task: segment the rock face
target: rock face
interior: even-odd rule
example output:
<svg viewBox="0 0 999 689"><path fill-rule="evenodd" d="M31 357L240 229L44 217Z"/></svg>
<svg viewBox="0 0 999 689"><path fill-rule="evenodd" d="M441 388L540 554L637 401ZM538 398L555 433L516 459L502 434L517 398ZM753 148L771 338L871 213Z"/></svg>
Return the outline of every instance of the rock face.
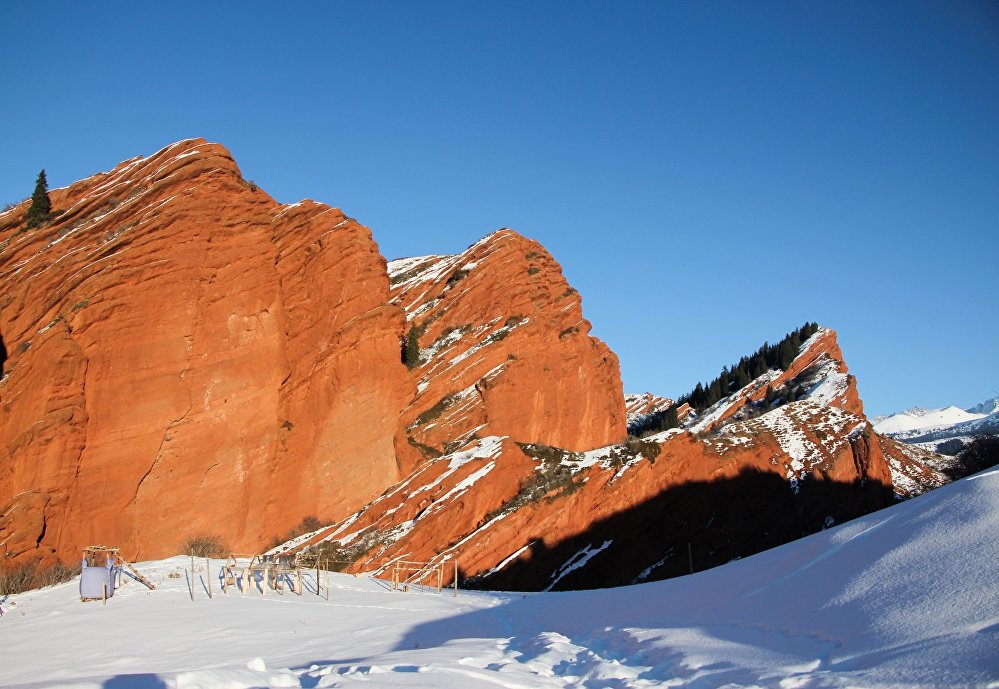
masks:
<svg viewBox="0 0 999 689"><path fill-rule="evenodd" d="M369 231L337 209L309 201L283 206L243 178L228 150L200 139L184 141L49 194L57 216L38 229L23 229L27 201L0 215L0 539L7 558L76 560L81 546L104 543L121 546L126 558L159 557L176 552L189 535L214 534L236 552L258 552L308 514L340 520L410 474L436 470L433 459L493 435L523 442L547 443L583 450L625 439L625 414L617 359L603 343L589 336L577 293L566 284L558 265L540 245L503 229L458 255L394 261L392 281ZM411 369L404 365L399 345L411 340Z"/></svg>
<svg viewBox="0 0 999 689"><path fill-rule="evenodd" d="M689 413L686 428L669 430L642 440L580 452L525 443L494 435L431 461L355 515L289 545L291 549L325 550L355 561L353 569L387 574L397 558L447 565L446 574L457 559L465 585L521 590L576 588L625 584L668 577L715 565L771 547L893 503L891 470L887 457L892 445L875 434L863 414L854 379L847 374L834 332L822 328L802 346L800 354L786 371L770 371L697 417ZM758 403L768 385L808 389L803 399L766 410Z"/></svg>
<svg viewBox="0 0 999 689"><path fill-rule="evenodd" d="M80 546L96 542L120 544L127 557L159 557L176 551L188 534L217 533L234 549L254 551L308 512L346 515L401 478L395 452L399 415L415 392L398 352L405 316L390 303L386 267L368 230L333 208L309 202L284 207L245 181L225 148L191 139L51 193L53 208L63 213L38 230L20 231L26 203L0 216L0 335L7 353L0 390L0 527L7 553L77 558Z"/></svg>
<svg viewBox="0 0 999 689"><path fill-rule="evenodd" d="M409 467L487 436L505 436L514 440L584 450L625 440L626 420L618 360L604 343L588 335L591 325L583 318L579 294L567 284L557 263L541 245L505 228L485 238L458 255L413 258L391 261L392 301L406 312L409 325L407 345L419 393L402 415L410 448L400 447L400 455L408 457Z"/></svg>

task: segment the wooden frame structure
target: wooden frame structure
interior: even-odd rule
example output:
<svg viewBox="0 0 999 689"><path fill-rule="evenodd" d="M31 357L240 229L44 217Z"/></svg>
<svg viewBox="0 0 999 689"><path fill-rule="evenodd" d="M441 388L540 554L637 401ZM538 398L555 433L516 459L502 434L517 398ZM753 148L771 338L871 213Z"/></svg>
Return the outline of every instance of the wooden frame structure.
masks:
<svg viewBox="0 0 999 689"><path fill-rule="evenodd" d="M392 590L401 590L407 593L410 586L415 585L430 575L436 574L436 590L441 593L443 586L443 576L444 562L438 562L434 563L399 560L392 565Z"/></svg>
<svg viewBox="0 0 999 689"><path fill-rule="evenodd" d="M303 569L289 556L247 555L230 554L222 570L222 578L223 592L227 595L229 586L236 586L242 595L258 582L257 575L261 573L260 587L263 595L267 595L267 589L270 588L280 593L284 590L285 582L287 582L292 592L302 596L304 590L302 578ZM239 559L248 559L248 563L242 564Z"/></svg>

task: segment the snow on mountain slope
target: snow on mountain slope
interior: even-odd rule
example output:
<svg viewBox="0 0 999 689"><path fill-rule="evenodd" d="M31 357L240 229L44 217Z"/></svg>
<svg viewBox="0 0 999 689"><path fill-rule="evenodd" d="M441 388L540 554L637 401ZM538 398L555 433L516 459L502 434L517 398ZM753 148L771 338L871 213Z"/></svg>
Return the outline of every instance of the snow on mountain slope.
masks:
<svg viewBox="0 0 999 689"><path fill-rule="evenodd" d="M977 435L999 433L999 411L997 397L965 410L952 406L940 409L929 410L914 408L882 418L874 424L875 430L896 440L928 451L952 455L956 454Z"/></svg>
<svg viewBox="0 0 999 689"><path fill-rule="evenodd" d="M796 542L692 576L649 584L596 591L533 594L392 592L376 579L331 574L329 600L316 595L310 574L307 594L221 595L215 575L221 561L212 562L213 600L205 596L203 562L196 574L195 601L190 600L184 556L138 566L158 584L153 592L129 581L106 606L78 603L76 582L3 598L0 643L4 649L0 685L7 687L144 688L355 687L517 688L611 687L990 687L999 680L999 599L993 593L999 570L999 471L989 471Z"/></svg>
<svg viewBox="0 0 999 689"><path fill-rule="evenodd" d="M626 409L628 416L628 422L632 423L634 418L668 408L675 402L672 399L647 392L639 394L625 394L625 399Z"/></svg>
<svg viewBox="0 0 999 689"><path fill-rule="evenodd" d="M876 423L874 427L877 432L891 434L909 431L942 427L982 418L984 414L973 414L954 406L950 406L945 408L932 410L910 409L888 417Z"/></svg>
<svg viewBox="0 0 999 689"><path fill-rule="evenodd" d="M863 406L856 389L855 380L849 374L833 330L821 326L817 332L802 344L799 353L790 367L785 371L772 369L698 414L694 413L681 417L684 428L696 433L719 427L730 420L736 420L751 402L758 402L764 398L768 386L782 394L790 388L802 387L806 397L818 404L825 406L838 406L863 416Z"/></svg>
<svg viewBox="0 0 999 689"><path fill-rule="evenodd" d="M627 415L627 421L629 428L649 415L669 408L675 402L672 399L647 392L640 394L625 394L624 398Z"/></svg>

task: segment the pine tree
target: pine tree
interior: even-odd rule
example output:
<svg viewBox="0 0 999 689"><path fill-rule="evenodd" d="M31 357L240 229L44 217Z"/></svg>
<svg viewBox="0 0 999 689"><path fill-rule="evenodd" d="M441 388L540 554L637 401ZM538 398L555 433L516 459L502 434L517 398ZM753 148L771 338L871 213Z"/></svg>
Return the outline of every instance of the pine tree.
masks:
<svg viewBox="0 0 999 689"><path fill-rule="evenodd" d="M680 423L677 412L677 409L676 405L672 405L665 410L664 419L664 424L666 429L676 428L679 427Z"/></svg>
<svg viewBox="0 0 999 689"><path fill-rule="evenodd" d="M32 201L26 216L27 225L30 229L38 226L49 219L51 210L51 203L47 192L48 188L46 174L43 168L38 175L34 191L32 195Z"/></svg>
<svg viewBox="0 0 999 689"><path fill-rule="evenodd" d="M411 327L406 338L403 342L402 351L402 358L407 367L411 369L419 365L420 350L417 331L415 327Z"/></svg>
<svg viewBox="0 0 999 689"><path fill-rule="evenodd" d="M705 407L705 393L702 385L699 381L691 395L691 406L699 411Z"/></svg>

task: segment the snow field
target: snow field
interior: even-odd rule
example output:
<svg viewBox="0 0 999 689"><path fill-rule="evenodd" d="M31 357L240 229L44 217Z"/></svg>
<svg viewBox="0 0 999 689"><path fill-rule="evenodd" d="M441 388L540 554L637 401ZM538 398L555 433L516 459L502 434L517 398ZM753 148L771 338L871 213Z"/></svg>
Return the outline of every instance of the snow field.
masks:
<svg viewBox="0 0 999 689"><path fill-rule="evenodd" d="M543 594L394 592L377 579L331 574L329 601L317 595L310 575L306 594L222 594L206 599L204 561L198 562L193 603L188 588L185 556L137 566L158 584L155 592L129 581L106 606L78 602L76 582L5 598L0 623L0 685L10 687L233 689L254 687L623 688L648 687L999 687L999 600L994 592L999 569L999 471L989 471L773 550L688 577L615 589ZM213 576L222 562L212 561Z"/></svg>

